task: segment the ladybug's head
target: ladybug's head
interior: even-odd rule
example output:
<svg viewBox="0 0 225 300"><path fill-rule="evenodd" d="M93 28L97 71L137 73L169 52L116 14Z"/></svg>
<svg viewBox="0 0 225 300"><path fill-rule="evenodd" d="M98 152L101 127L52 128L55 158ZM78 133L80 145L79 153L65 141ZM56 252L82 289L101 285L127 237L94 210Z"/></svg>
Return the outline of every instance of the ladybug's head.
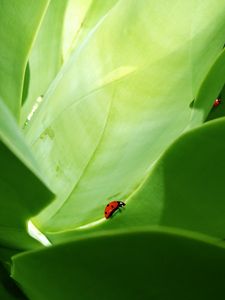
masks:
<svg viewBox="0 0 225 300"><path fill-rule="evenodd" d="M122 207L126 205L125 203L121 201L117 201L117 202L120 208L121 207Z"/></svg>

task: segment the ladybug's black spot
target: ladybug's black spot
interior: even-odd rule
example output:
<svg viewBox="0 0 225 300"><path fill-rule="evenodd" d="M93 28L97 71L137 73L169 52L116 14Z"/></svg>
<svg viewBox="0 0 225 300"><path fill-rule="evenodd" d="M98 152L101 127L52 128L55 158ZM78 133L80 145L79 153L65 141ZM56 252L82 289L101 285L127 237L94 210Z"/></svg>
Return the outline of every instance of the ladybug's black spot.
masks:
<svg viewBox="0 0 225 300"><path fill-rule="evenodd" d="M109 204L106 206L109 207Z"/></svg>
<svg viewBox="0 0 225 300"><path fill-rule="evenodd" d="M113 204L112 206L111 204L111 208L114 208Z"/></svg>

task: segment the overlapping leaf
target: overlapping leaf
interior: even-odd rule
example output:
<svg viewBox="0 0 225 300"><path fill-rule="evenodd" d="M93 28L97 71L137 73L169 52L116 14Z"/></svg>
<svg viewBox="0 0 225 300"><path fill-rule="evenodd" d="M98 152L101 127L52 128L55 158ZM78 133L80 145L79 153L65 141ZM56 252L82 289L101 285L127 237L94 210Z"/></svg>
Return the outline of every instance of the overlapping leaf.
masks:
<svg viewBox="0 0 225 300"><path fill-rule="evenodd" d="M202 84L197 95L193 105L193 110L192 119L190 123L190 127L199 122L199 120L204 121L206 118L215 100L219 95L225 83L225 50L223 50L218 57L216 61L207 75Z"/></svg>
<svg viewBox="0 0 225 300"><path fill-rule="evenodd" d="M223 299L224 292L225 224L224 218L225 204L222 196L225 192L223 184L225 163L220 154L225 151L225 144L222 137L225 131L225 119L214 121L189 132L180 138L158 159L170 143L186 130L203 122L211 108L213 101L224 84L224 43L225 23L224 18L225 4L223 0L189 1L153 1L115 0L51 1L27 66L23 92L24 103L22 121L26 118L31 107L37 97L44 93L42 101L25 130L26 138L37 158L37 164L7 108L0 101L0 161L1 165L0 184L0 260L9 267L10 256L24 249L34 248L38 245L26 233L26 221L46 206L52 195L44 183L44 179L57 195L57 199L33 221L43 230L54 243L67 243L36 251L28 252L14 256L13 277L21 286L30 299L116 299L166 299L172 295L173 299ZM7 23L8 15L12 15L11 31L18 34L13 42L0 29L0 38L7 38L1 54L9 58L0 60L2 68L0 90L10 109L18 116L25 67L29 51L49 1L32 2L28 8L24 0L19 5L13 1L9 5L3 0L1 6L6 14L3 18L3 24ZM127 201L126 209L107 220L102 219L105 205L112 199ZM10 278L0 268L0 298L13 299L22 296L11 293L9 288ZM36 6L37 10L29 28L21 34L20 29L26 28L25 24ZM21 40L18 56L15 56L15 46ZM62 40L65 12L68 19ZM16 61L14 78L10 66ZM23 13L12 14L12 7ZM70 24L74 33L68 38ZM78 24L72 24L76 15ZM7 54L8 45L12 46Z"/></svg>
<svg viewBox="0 0 225 300"><path fill-rule="evenodd" d="M72 240L91 235L101 235L107 232L128 229L132 231L136 228L152 226L167 226L186 229L191 231L195 231L219 238L221 240L225 238L225 222L224 217L225 207L225 203L223 195L225 194L225 187L222 183L225 179L224 170L225 166L225 162L222 154L225 150L225 143L222 138L225 132L225 119L221 118L198 128L187 133L178 139L166 152L160 159L143 183L129 198L125 209L108 220L101 219L98 225L94 223L82 228L73 231L50 233L48 235L53 242L61 242L67 240ZM104 207L103 205L101 211L103 218Z"/></svg>
<svg viewBox="0 0 225 300"><path fill-rule="evenodd" d="M224 86L219 96L221 101L219 106L217 107L213 107L208 116L207 117L206 121L212 120L217 118L224 117L225 115L225 88Z"/></svg>
<svg viewBox="0 0 225 300"><path fill-rule="evenodd" d="M156 231L141 231L133 233L123 233L73 242L53 247L39 251L22 254L14 257L13 278L21 284L26 294L33 300L51 300L72 299L76 298L85 300L126 299L155 299L162 300L169 299L200 300L223 299L225 290L224 284L225 270L225 247L221 242L221 245L213 244L211 240L197 236L190 238L187 233L163 229Z"/></svg>
<svg viewBox="0 0 225 300"><path fill-rule="evenodd" d="M18 1L14 0L10 1L5 0L1 0L0 5L0 39L1 43L0 52L0 97L4 100L8 107L18 120L19 118L23 84L23 79L28 55L41 21L49 2L48 0L33 1L23 0Z"/></svg>
<svg viewBox="0 0 225 300"><path fill-rule="evenodd" d="M213 64L222 48L225 28L221 16L225 8L222 0L198 2L194 0L187 2L173 1L166 5L164 1L131 1L119 1L99 20L62 69L48 91L39 109L28 126L26 136L46 174L49 184L58 197L54 203L34 221L45 231L67 230L99 219L102 215L102 208L111 198L126 199L147 173L149 168L162 152L189 124L192 109L189 107L202 81ZM205 52L206 46L210 43L211 47Z"/></svg>
<svg viewBox="0 0 225 300"><path fill-rule="evenodd" d="M0 167L1 165L0 175L0 244L4 247L20 249L26 249L38 246L38 243L28 235L26 225L29 218L36 214L47 205L52 197L52 194L46 186L41 180L41 173L31 152L26 144L22 135L19 131L15 121L10 113L1 100L0 103Z"/></svg>
<svg viewBox="0 0 225 300"><path fill-rule="evenodd" d="M99 0L69 0L68 3L65 19L65 24L63 42L63 56L64 62L70 56L75 47L79 47L78 46L92 30L102 17L104 17L107 12L119 1L117 0L107 0L103 1Z"/></svg>
<svg viewBox="0 0 225 300"><path fill-rule="evenodd" d="M39 96L43 95L50 84L56 75L60 68L62 64L62 39L64 24L65 9L66 9L68 1L55 0L50 2L45 16L40 29L38 33L37 38L32 48L31 54L29 58L29 63L27 66L27 70L29 79L27 90L28 88L27 95L23 97L25 102L22 110L21 123L23 124L31 111L32 111L32 107Z"/></svg>

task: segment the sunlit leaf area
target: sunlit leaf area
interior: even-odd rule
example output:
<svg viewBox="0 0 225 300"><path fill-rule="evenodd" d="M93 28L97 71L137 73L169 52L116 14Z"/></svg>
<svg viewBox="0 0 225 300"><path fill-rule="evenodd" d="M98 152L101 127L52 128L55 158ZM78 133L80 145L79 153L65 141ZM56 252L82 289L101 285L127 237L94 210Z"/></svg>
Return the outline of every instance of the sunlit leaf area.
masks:
<svg viewBox="0 0 225 300"><path fill-rule="evenodd" d="M225 42L225 0L0 0L0 292L0 300L222 300L225 296Z"/></svg>

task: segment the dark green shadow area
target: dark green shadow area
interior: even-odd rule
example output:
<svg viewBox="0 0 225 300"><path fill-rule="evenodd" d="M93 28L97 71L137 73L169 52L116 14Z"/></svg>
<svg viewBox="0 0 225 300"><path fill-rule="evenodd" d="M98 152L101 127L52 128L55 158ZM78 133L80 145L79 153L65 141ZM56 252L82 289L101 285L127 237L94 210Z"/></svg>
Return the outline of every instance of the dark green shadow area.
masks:
<svg viewBox="0 0 225 300"><path fill-rule="evenodd" d="M10 248L21 249L30 249L43 246L28 235L26 222L41 209L50 202L52 198L52 194L42 182L7 148L4 144L0 142L0 162L1 166L0 177L0 245Z"/></svg>
<svg viewBox="0 0 225 300"><path fill-rule="evenodd" d="M2 263L0 263L0 299L3 300L28 300L28 299L13 279L12 279Z"/></svg>
<svg viewBox="0 0 225 300"><path fill-rule="evenodd" d="M0 246L0 263L3 263L5 267L8 271L10 271L11 263L11 257L21 252L21 249L17 249L9 248L2 246Z"/></svg>
<svg viewBox="0 0 225 300"><path fill-rule="evenodd" d="M27 98L28 94L30 79L30 70L29 63L28 61L25 72L23 87L22 96L22 105L24 104Z"/></svg>

